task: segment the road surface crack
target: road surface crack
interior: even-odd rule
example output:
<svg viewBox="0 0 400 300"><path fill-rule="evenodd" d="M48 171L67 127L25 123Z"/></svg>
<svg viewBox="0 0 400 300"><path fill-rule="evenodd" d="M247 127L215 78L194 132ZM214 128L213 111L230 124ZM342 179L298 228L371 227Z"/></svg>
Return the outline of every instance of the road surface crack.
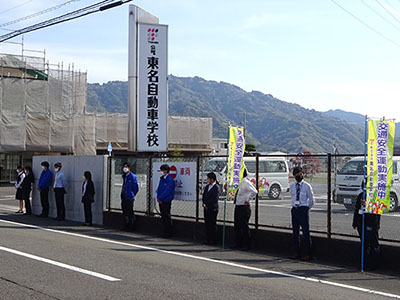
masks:
<svg viewBox="0 0 400 300"><path fill-rule="evenodd" d="M39 294L43 295L52 299L61 300L60 298L57 298L53 296L46 294L40 291L34 289L30 287L22 285L17 282L11 280L0 276L0 280L6 281L7 282L18 286L29 290Z"/></svg>

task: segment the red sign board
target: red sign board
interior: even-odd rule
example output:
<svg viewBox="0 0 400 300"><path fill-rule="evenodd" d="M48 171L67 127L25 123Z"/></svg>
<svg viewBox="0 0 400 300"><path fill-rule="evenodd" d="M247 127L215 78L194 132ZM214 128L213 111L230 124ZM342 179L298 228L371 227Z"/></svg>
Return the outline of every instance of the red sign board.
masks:
<svg viewBox="0 0 400 300"><path fill-rule="evenodd" d="M170 168L170 170L169 175L174 179L176 178L177 174L177 169L176 167L172 165Z"/></svg>

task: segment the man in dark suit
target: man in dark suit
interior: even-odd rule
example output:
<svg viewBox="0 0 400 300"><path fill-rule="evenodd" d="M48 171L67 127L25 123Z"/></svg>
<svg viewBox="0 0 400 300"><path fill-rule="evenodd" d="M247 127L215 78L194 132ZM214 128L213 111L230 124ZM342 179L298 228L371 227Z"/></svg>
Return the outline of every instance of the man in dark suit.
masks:
<svg viewBox="0 0 400 300"><path fill-rule="evenodd" d="M202 199L204 211L204 215L206 232L206 244L213 244L217 243L217 228L216 221L218 213L218 203L220 191L219 186L217 182L215 173L212 172L207 174L207 184L204 190Z"/></svg>

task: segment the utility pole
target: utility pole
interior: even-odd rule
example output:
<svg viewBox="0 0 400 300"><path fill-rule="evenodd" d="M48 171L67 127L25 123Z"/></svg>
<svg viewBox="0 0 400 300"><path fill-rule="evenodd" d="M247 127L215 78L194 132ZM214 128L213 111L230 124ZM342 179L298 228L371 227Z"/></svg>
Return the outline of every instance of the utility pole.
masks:
<svg viewBox="0 0 400 300"><path fill-rule="evenodd" d="M246 112L242 112L242 113L244 116L244 122L241 122L242 126L243 124L244 132L244 137L246 137L246 124L247 126Z"/></svg>

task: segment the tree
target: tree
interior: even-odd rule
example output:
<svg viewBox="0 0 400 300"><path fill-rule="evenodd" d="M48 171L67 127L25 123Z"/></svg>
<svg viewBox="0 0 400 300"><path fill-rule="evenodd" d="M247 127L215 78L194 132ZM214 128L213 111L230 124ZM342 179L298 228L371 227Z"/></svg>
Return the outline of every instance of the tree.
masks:
<svg viewBox="0 0 400 300"><path fill-rule="evenodd" d="M246 144L245 147L245 151L248 152L256 152L256 146L253 144Z"/></svg>

